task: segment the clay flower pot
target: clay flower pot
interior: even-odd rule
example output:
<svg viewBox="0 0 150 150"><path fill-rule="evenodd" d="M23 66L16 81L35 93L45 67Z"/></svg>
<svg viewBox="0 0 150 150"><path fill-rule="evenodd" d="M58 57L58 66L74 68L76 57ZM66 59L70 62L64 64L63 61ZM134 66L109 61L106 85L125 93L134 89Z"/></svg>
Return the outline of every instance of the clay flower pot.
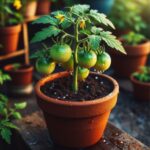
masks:
<svg viewBox="0 0 150 150"><path fill-rule="evenodd" d="M38 3L37 11L37 15L44 15L49 14L51 5L51 1L49 0L39 0Z"/></svg>
<svg viewBox="0 0 150 150"><path fill-rule="evenodd" d="M11 79L11 84L14 86L26 86L32 83L33 67L30 65L22 65L19 69L15 70L14 67L14 65L12 64L8 65L7 64L4 68L4 71L8 73L10 75Z"/></svg>
<svg viewBox="0 0 150 150"><path fill-rule="evenodd" d="M148 55L150 51L150 42L148 41L146 42L136 46L124 46L125 49L127 53L127 55L122 54L116 51L111 50L110 52L112 59L112 66L114 70L116 75L120 77L130 77L130 75L134 72L138 71L140 66L144 66L146 63L148 56Z"/></svg>
<svg viewBox="0 0 150 150"><path fill-rule="evenodd" d="M69 76L69 72L60 72L62 73L57 73L46 77L42 79L36 84L35 89L38 104L43 111L49 132L50 135L54 142L59 145L72 148L82 148L90 146L96 144L101 138L105 129L111 111L114 107L116 105L119 88L117 82L112 78L106 75L99 75L103 78L105 78L109 80L112 84L114 88L112 92L108 95L102 98L90 101L76 102L78 101L65 101L52 98L47 96L42 92L41 91L41 86L45 85L48 82L52 81L56 79L65 77Z"/></svg>
<svg viewBox="0 0 150 150"><path fill-rule="evenodd" d="M150 101L150 83L148 83L142 82L138 80L134 77L131 75L130 78L131 81L133 86L133 91L134 89L133 93L136 99L142 101Z"/></svg>
<svg viewBox="0 0 150 150"><path fill-rule="evenodd" d="M23 15L27 18L30 18L34 16L35 16L37 8L37 1L30 1L32 2L27 2L25 9L25 14Z"/></svg>
<svg viewBox="0 0 150 150"><path fill-rule="evenodd" d="M0 50L0 54L8 54L16 51L18 46L19 39L19 35L21 31L21 26L20 24L18 25L8 27L0 28L0 46L1 44Z"/></svg>

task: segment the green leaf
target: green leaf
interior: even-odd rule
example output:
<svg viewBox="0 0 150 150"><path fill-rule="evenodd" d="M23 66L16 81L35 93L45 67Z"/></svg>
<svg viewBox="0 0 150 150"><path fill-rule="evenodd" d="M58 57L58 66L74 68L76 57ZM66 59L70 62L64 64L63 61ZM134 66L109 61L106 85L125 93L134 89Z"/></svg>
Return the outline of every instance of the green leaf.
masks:
<svg viewBox="0 0 150 150"><path fill-rule="evenodd" d="M2 128L0 133L2 137L3 141L4 139L9 145L11 142L11 136L12 134L10 129L8 128Z"/></svg>
<svg viewBox="0 0 150 150"><path fill-rule="evenodd" d="M99 48L101 39L100 36L96 35L90 35L89 38L90 47L94 50L98 49Z"/></svg>
<svg viewBox="0 0 150 150"><path fill-rule="evenodd" d="M61 30L54 26L50 26L47 28L42 29L42 31L37 32L31 41L31 43L34 43L42 41L48 38L53 36L57 36L61 31Z"/></svg>
<svg viewBox="0 0 150 150"><path fill-rule="evenodd" d="M125 50L120 41L116 39L117 38L113 35L112 34L111 32L106 31L102 31L100 34L101 39L106 43L109 47L114 48L119 51L125 54L126 54Z"/></svg>
<svg viewBox="0 0 150 150"><path fill-rule="evenodd" d="M106 15L102 13L98 13L98 11L96 10L90 10L90 12L89 16L90 16L99 23L102 24L107 25L105 26L109 26L114 29L115 29L115 28L112 22L108 19L107 19Z"/></svg>
<svg viewBox="0 0 150 150"><path fill-rule="evenodd" d="M61 27L64 29L68 28L73 24L71 22L66 19L61 23Z"/></svg>
<svg viewBox="0 0 150 150"><path fill-rule="evenodd" d="M89 5L85 5L77 4L79 5L75 5L71 7L71 11L73 14L80 15L85 13L89 11L90 6Z"/></svg>
<svg viewBox="0 0 150 150"><path fill-rule="evenodd" d="M58 20L57 19L52 17L48 15L44 15L46 16L43 16L34 21L32 24L50 24L56 26L59 24Z"/></svg>
<svg viewBox="0 0 150 150"><path fill-rule="evenodd" d="M5 123L4 121L2 125L8 128L14 129L18 130L18 127L12 123L7 121Z"/></svg>
<svg viewBox="0 0 150 150"><path fill-rule="evenodd" d="M23 102L19 103L15 103L14 105L16 109L24 109L27 105L27 103L26 102Z"/></svg>
<svg viewBox="0 0 150 150"><path fill-rule="evenodd" d="M22 117L20 113L19 112L15 112L11 115L16 119L21 119Z"/></svg>
<svg viewBox="0 0 150 150"><path fill-rule="evenodd" d="M94 26L94 27L91 28L91 32L96 35L98 35L102 32L100 31L103 31L103 29L99 27Z"/></svg>

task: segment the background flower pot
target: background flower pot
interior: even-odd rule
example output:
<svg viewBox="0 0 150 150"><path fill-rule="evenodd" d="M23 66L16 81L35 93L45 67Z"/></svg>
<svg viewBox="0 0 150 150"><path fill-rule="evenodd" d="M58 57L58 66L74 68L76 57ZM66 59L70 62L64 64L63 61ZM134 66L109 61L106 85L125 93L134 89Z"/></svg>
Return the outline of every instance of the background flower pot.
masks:
<svg viewBox="0 0 150 150"><path fill-rule="evenodd" d="M32 2L27 2L25 9L25 14L23 15L27 18L29 18L35 16L37 8L37 1L30 1Z"/></svg>
<svg viewBox="0 0 150 150"><path fill-rule="evenodd" d="M134 95L137 100L144 101L150 101L150 83L146 83L145 81L145 83L137 80L138 79L136 79L131 75L130 77L133 87L134 92L133 90L134 94Z"/></svg>
<svg viewBox="0 0 150 150"><path fill-rule="evenodd" d="M39 0L38 3L37 11L37 15L44 15L49 14L50 10L51 2L50 0Z"/></svg>
<svg viewBox="0 0 150 150"><path fill-rule="evenodd" d="M149 41L142 44L135 46L124 46L125 49L127 53L127 55L122 54L118 52L111 50L110 49L110 53L112 58L112 66L114 70L115 74L116 75L120 77L130 77L131 73L138 71L140 66L144 66L146 63L148 56L148 55L150 51L150 45Z"/></svg>
<svg viewBox="0 0 150 150"><path fill-rule="evenodd" d="M40 107L43 111L49 131L50 135L55 143L66 147L77 148L81 148L90 146L97 143L100 139L102 136L106 126L111 111L114 106L116 105L119 89L118 85L116 81L110 77L106 75L101 75L101 77L106 78L111 81L111 82L114 86L112 93L102 98L92 101L85 101L81 102L73 101L75 102L69 101L57 100L53 98L47 96L41 92L40 88L46 83L54 80L58 78L61 78L66 77L70 74L66 72L60 72L62 73L57 73L44 78L39 81L35 87L36 97L37 95L37 101Z"/></svg>
<svg viewBox="0 0 150 150"><path fill-rule="evenodd" d="M93 0L95 1L89 0L81 0L81 3L84 4L89 4L90 5L92 9L96 9L103 13L108 14L110 11L114 3L114 0Z"/></svg>
<svg viewBox="0 0 150 150"><path fill-rule="evenodd" d="M32 83L32 77L33 71L33 67L29 65L22 65L19 69L15 70L14 71L14 67L13 64L9 64L11 65L7 65L4 67L4 71L10 75L11 79L11 84L14 86L26 86Z"/></svg>
<svg viewBox="0 0 150 150"><path fill-rule="evenodd" d="M0 54L6 54L16 51L18 46L19 38L19 34L21 31L21 26L20 24L18 25L13 26L2 28L0 28L0 43L2 46L0 49Z"/></svg>

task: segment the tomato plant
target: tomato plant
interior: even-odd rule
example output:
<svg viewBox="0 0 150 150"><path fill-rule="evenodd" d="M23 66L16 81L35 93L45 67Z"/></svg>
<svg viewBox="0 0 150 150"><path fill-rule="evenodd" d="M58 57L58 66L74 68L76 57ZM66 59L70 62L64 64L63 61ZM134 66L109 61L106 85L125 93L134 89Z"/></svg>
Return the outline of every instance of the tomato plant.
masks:
<svg viewBox="0 0 150 150"><path fill-rule="evenodd" d="M73 60L73 56L71 56L71 57L67 62L63 63L62 62L62 67L67 70L69 71L73 71L74 61Z"/></svg>
<svg viewBox="0 0 150 150"><path fill-rule="evenodd" d="M43 58L39 58L38 60L37 58L36 65L36 69L39 73L46 74L47 74L47 75L51 73L55 70L55 66L56 66L55 62L52 62L51 60Z"/></svg>
<svg viewBox="0 0 150 150"><path fill-rule="evenodd" d="M98 71L102 71L102 72L106 70L110 67L111 63L111 58L109 54L105 52L101 52L103 53L97 55L97 61L95 67L96 70Z"/></svg>
<svg viewBox="0 0 150 150"><path fill-rule="evenodd" d="M50 54L53 60L57 62L62 63L66 62L70 59L72 51L71 50L70 46L66 44L56 44L52 46L50 52Z"/></svg>
<svg viewBox="0 0 150 150"><path fill-rule="evenodd" d="M94 66L96 64L97 58L96 54L92 51L90 51L80 50L78 54L78 61L79 65L86 68L90 68Z"/></svg>
<svg viewBox="0 0 150 150"><path fill-rule="evenodd" d="M68 8L63 11L57 11L53 12L49 15L45 15L33 22L33 24L47 24L47 27L36 33L31 42L33 43L42 41L48 38L51 38L53 45L50 47L46 48L46 50L49 55L45 55L45 51L39 51L39 53L45 57L50 57L56 63L61 63L66 70L70 70L73 77L73 90L76 94L78 91L78 80L84 80L90 74L88 69L95 66L97 69L106 70L110 65L111 60L106 53L103 53L103 56L100 55L102 52L101 46L105 46L106 45L123 53L126 53L120 41L110 32L104 29L103 27L111 27L112 29L116 29L112 23L104 14L100 13L96 10L92 10L89 5L82 5L78 4ZM101 65L102 62L102 67Z"/></svg>
<svg viewBox="0 0 150 150"><path fill-rule="evenodd" d="M78 80L80 81L84 81L88 76L90 72L89 69L80 67L78 69Z"/></svg>

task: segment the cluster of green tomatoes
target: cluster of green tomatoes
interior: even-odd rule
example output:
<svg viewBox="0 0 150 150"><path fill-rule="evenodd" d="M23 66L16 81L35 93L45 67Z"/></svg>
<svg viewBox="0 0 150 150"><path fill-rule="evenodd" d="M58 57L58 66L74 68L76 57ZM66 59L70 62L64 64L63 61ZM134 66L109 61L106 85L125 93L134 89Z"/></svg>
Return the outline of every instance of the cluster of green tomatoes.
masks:
<svg viewBox="0 0 150 150"><path fill-rule="evenodd" d="M70 46L66 44L56 44L51 47L50 54L51 59L47 59L44 57L37 59L36 64L36 68L39 73L47 75L52 73L55 69L56 65L56 63L61 64L61 65L65 70L72 71L74 70L74 60L72 51ZM79 64L78 71L78 80L85 80L88 76L90 72L90 70L89 69L93 67L94 68L98 71L100 72L104 72L105 71L110 67L111 63L111 58L107 52L102 52L98 54L91 50L85 50L84 48L78 50L78 66Z"/></svg>

